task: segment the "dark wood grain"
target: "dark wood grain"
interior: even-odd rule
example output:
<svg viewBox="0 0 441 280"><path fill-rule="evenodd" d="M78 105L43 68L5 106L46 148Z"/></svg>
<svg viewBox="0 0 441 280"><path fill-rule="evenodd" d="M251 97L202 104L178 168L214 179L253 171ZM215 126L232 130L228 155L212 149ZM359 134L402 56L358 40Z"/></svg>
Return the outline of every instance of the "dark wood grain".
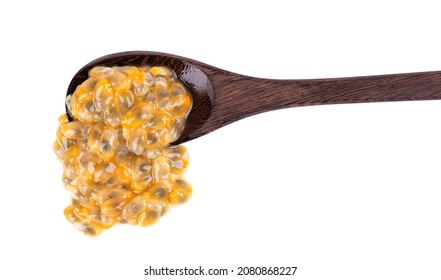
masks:
<svg viewBox="0 0 441 280"><path fill-rule="evenodd" d="M181 143L197 138L233 122L256 114L284 108L315 105L355 103L422 100L436 100L441 99L441 71L344 78L300 80L280 80L253 78L226 71L194 60L163 53L137 51L112 54L95 60L86 65L75 75L70 84L67 93L72 94L78 85L87 79L88 71L97 65L107 66L140 65L146 64L167 66L174 70L181 81L185 83L192 95L193 101L193 107L190 113L187 124L181 136L176 143Z"/></svg>

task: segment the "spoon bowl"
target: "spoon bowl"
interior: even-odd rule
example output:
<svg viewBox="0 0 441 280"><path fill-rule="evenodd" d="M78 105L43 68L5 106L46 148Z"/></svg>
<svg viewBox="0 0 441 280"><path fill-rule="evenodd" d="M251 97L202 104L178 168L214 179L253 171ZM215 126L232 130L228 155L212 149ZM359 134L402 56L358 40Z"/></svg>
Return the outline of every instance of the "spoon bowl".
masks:
<svg viewBox="0 0 441 280"><path fill-rule="evenodd" d="M185 84L192 97L192 108L188 117L186 125L180 137L174 144L185 142L198 137L194 134L207 120L211 114L215 96L213 87L209 79L202 69L204 65L196 61L172 55L162 53L154 52L132 51L107 55L92 61L80 69L75 75L69 85L67 92L67 96L73 94L76 88L88 78L88 74L91 69L97 66L105 66L109 67L116 66L140 66L144 65L165 66L175 71L179 80ZM70 121L73 119L66 105L66 111Z"/></svg>
<svg viewBox="0 0 441 280"><path fill-rule="evenodd" d="M178 140L172 144L178 144L197 138L233 122L256 114L279 109L301 106L335 104L377 102L425 100L434 100L441 99L441 71L372 76L341 78L295 80L282 80L255 78L230 72L190 59L169 54L145 51L132 51L113 54L101 57L87 64L76 73L67 89L67 95L71 95L79 85L87 79L89 71L95 66L140 66L144 65L165 66L175 71L179 80L185 84L192 97L193 104L185 127ZM66 106L66 111L70 121L72 117Z"/></svg>

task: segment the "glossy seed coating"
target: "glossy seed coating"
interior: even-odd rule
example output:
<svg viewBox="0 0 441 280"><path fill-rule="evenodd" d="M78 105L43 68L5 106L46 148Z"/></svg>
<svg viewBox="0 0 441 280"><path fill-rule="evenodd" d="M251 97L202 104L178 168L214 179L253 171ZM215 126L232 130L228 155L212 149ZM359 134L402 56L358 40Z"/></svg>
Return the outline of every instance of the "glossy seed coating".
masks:
<svg viewBox="0 0 441 280"><path fill-rule="evenodd" d="M171 205L183 203L191 196L192 188L182 177L188 166L189 159L187 151L184 146L171 146L170 144L179 138L192 105L191 95L170 68L159 66L145 66L139 67L125 66L123 67L96 67L90 70L88 79L79 86L74 93L66 98L66 104L74 120L69 122L66 114L60 115L56 140L53 145L54 152L63 165L63 185L71 193L72 204L65 209L64 214L74 227L88 236L95 236L116 224L129 224L147 226L156 223L168 210Z"/></svg>

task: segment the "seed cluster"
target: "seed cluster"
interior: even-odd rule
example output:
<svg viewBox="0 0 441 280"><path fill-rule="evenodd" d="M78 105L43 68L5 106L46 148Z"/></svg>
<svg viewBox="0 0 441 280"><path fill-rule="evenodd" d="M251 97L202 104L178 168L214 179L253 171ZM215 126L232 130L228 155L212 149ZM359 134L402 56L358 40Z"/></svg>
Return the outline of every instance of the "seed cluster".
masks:
<svg viewBox="0 0 441 280"><path fill-rule="evenodd" d="M167 212L169 206L186 202L191 194L192 188L182 177L188 165L188 153L183 145L173 146L169 144L177 140L185 125L186 119L192 105L191 96L172 70L166 67L140 67L126 66L124 67L95 67L89 73L89 78L80 85L73 94L67 97L66 102L73 119L70 123L66 115L60 115L56 139L53 148L64 169L62 180L66 189L71 192L72 204L65 209L64 213L68 221L86 235L95 236L117 223L126 223L144 226L151 225Z"/></svg>

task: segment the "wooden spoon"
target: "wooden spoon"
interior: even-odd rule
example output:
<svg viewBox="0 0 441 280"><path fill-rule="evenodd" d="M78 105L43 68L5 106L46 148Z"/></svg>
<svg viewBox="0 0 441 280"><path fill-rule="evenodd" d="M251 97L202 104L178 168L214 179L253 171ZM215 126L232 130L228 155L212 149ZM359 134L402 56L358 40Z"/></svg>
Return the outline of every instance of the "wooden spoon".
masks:
<svg viewBox="0 0 441 280"><path fill-rule="evenodd" d="M193 106L188 118L186 126L180 137L174 144L182 143L197 138L238 120L257 114L278 109L301 106L333 104L398 101L425 100L434 100L441 99L441 71L387 75L343 78L299 80L282 80L255 78L226 71L191 59L163 53L142 51L134 51L112 54L99 58L87 64L74 76L67 90L67 95L71 95L80 84L87 79L89 70L96 66L122 66L129 65L140 66L145 64L166 66L174 70L181 81L185 83L192 95L193 101ZM66 109L71 120L70 112Z"/></svg>

